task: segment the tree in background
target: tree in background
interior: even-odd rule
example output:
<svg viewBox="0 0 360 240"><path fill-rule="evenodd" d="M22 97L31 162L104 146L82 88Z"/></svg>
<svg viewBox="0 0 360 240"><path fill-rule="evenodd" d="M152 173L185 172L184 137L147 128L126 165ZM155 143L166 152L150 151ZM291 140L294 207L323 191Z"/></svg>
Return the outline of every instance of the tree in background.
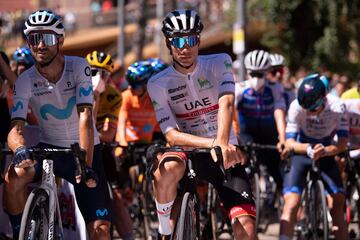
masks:
<svg viewBox="0 0 360 240"><path fill-rule="evenodd" d="M302 65L309 66L313 69L326 65L329 68L338 71L350 70L354 73L360 69L358 62L359 58L360 22L360 1L356 0L249 0L247 3L247 16L249 21L256 20L261 18L268 23L268 27L261 40L262 44L271 50L280 52L285 55L291 68L296 69Z"/></svg>

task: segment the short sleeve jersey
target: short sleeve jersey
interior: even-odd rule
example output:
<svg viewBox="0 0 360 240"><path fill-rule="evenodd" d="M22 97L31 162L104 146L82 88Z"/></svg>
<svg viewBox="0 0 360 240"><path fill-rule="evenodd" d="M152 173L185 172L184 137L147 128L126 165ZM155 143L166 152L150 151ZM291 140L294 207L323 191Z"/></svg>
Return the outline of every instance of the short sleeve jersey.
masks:
<svg viewBox="0 0 360 240"><path fill-rule="evenodd" d="M297 142L314 144L321 143L326 146L331 144L336 133L338 138L344 137L348 137L349 125L345 104L338 98L329 94L328 93L324 110L317 115L309 115L306 110L299 105L298 100L294 100L291 104L288 113L288 121L286 129L286 135L287 139L291 138L299 141Z"/></svg>
<svg viewBox="0 0 360 240"><path fill-rule="evenodd" d="M226 54L213 54L211 55L199 55L197 59L197 63L193 72L187 74L183 74L175 70L173 66L169 67L151 78L148 83L148 91L152 101L161 130L165 134L170 130L174 129L197 136L213 138L217 136L217 118L219 106L218 101L221 96L229 93L234 94L235 87L232 69L232 59ZM231 129L230 139L230 143L236 144L237 142L233 129Z"/></svg>
<svg viewBox="0 0 360 240"><path fill-rule="evenodd" d="M70 147L71 143L79 141L79 116L76 107L87 106L91 107L93 102L93 93L90 68L86 60L82 58L70 56L65 56L64 70L59 81L54 84L50 82L42 76L34 66L22 73L16 81L14 90L12 112L11 120L24 120L25 122L29 104L38 121L40 130L40 141L46 143L63 147ZM99 139L96 130L94 136L94 143L98 145Z"/></svg>
<svg viewBox="0 0 360 240"><path fill-rule="evenodd" d="M123 102L121 107L120 114L124 114L127 120L126 123L126 139L128 142L147 143L151 142L154 130L157 124L155 113L151 100L148 94L146 93L142 96L138 96L132 93L131 89L126 89L122 94Z"/></svg>
<svg viewBox="0 0 360 240"><path fill-rule="evenodd" d="M278 83L270 83L266 81L264 88L259 91L255 91L251 86L251 82L254 79L251 79L236 85L235 95L236 97L235 103L239 114L240 128L240 132L248 133L253 137L255 141L265 140L267 139L271 142L273 142L274 138L277 143L277 130L274 115L274 110L279 109L286 110L286 106L284 96L284 90L282 85Z"/></svg>
<svg viewBox="0 0 360 240"><path fill-rule="evenodd" d="M100 95L98 112L97 113L96 126L98 130L102 129L105 123L106 124L110 127L116 129L117 127L118 117L121 105L122 100L121 93L111 85L107 84L104 91Z"/></svg>

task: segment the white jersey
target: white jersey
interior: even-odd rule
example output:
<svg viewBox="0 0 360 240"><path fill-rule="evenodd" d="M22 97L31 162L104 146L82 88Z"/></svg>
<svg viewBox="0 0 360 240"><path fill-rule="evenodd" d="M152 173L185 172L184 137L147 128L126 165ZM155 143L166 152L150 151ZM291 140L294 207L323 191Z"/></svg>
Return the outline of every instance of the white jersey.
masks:
<svg viewBox="0 0 360 240"><path fill-rule="evenodd" d="M350 146L352 149L356 149L360 148L360 99L350 99L348 100L344 100L349 119L349 138Z"/></svg>
<svg viewBox="0 0 360 240"><path fill-rule="evenodd" d="M230 93L234 94L235 87L232 69L232 61L229 55L225 54L214 54L212 55L198 56L196 66L193 73L183 74L175 70L173 66L169 67L151 78L148 83L147 88L152 101L161 130L164 134L173 129L177 129L183 132L198 136L213 138L217 136L217 115L219 106L218 103L219 97L226 93ZM237 141L232 128L230 136L230 142L236 145Z"/></svg>
<svg viewBox="0 0 360 240"><path fill-rule="evenodd" d="M306 110L299 105L298 100L294 100L291 104L288 113L288 121L286 129L286 137L295 139L302 143L310 143L312 144L321 143L326 146L331 144L336 133L338 138L344 137L348 137L349 124L345 106L342 100L328 94L324 110L317 115L308 115Z"/></svg>
<svg viewBox="0 0 360 240"><path fill-rule="evenodd" d="M38 121L40 130L40 142L46 143L62 147L70 147L71 143L79 141L79 118L76 106L91 106L93 102L93 93L90 68L86 60L79 57L65 56L64 70L60 79L56 84L51 83L40 74L35 66L32 67L20 75L15 83L12 112L12 120L25 120L27 115L28 105L30 105ZM96 131L94 131L94 143L97 144L100 142Z"/></svg>

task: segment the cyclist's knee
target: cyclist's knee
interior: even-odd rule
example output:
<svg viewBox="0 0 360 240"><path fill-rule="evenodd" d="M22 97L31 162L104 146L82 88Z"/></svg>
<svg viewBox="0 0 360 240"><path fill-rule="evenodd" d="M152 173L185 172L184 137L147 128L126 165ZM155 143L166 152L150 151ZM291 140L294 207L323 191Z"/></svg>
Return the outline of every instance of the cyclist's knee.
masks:
<svg viewBox="0 0 360 240"><path fill-rule="evenodd" d="M35 173L35 169L33 168L18 168L10 167L5 176L5 188L15 193L19 191L22 191L27 185L27 184L31 182Z"/></svg>
<svg viewBox="0 0 360 240"><path fill-rule="evenodd" d="M300 197L298 194L292 193L288 193L290 194L286 194L284 197L285 202L283 210L283 214L291 216L294 215L296 215L300 202Z"/></svg>
<svg viewBox="0 0 360 240"><path fill-rule="evenodd" d="M154 179L156 183L159 187L162 183L167 184L171 182L175 184L183 177L185 170L185 162L179 158L175 157L168 157L160 160L158 165L154 172Z"/></svg>
<svg viewBox="0 0 360 240"><path fill-rule="evenodd" d="M108 221L101 220L97 220L88 224L87 227L90 239L102 240L106 240L110 239L110 222Z"/></svg>

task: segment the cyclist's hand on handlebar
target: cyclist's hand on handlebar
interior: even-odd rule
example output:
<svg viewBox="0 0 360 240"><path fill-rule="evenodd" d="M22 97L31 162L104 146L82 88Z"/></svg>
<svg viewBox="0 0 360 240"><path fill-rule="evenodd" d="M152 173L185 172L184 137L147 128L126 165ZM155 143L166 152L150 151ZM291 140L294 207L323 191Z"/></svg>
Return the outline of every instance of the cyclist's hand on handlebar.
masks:
<svg viewBox="0 0 360 240"><path fill-rule="evenodd" d="M276 146L279 153L281 154L285 149L285 143L280 141L279 141Z"/></svg>
<svg viewBox="0 0 360 240"><path fill-rule="evenodd" d="M288 156L292 154L294 151L295 150L291 147L285 144L284 144L280 147L282 147L282 151L280 153L281 160L286 160Z"/></svg>
<svg viewBox="0 0 360 240"><path fill-rule="evenodd" d="M121 154L122 156L124 151L122 147L116 147L114 150L114 156L118 158L119 156L120 158Z"/></svg>
<svg viewBox="0 0 360 240"><path fill-rule="evenodd" d="M22 147L19 147L15 150L13 160L13 164L14 164L16 168L21 168L32 167L34 166L36 162L32 159L32 155L29 149L24 146L20 146Z"/></svg>
<svg viewBox="0 0 360 240"><path fill-rule="evenodd" d="M87 166L85 166L85 172L86 184L89 188L93 188L97 186L98 180L99 182L98 176L95 171L91 168Z"/></svg>
<svg viewBox="0 0 360 240"><path fill-rule="evenodd" d="M223 159L224 168L227 169L239 163L243 165L246 163L246 159L240 150L235 146L231 144L215 144L215 146L219 146L221 148ZM213 158L216 163L217 159L215 151L211 151L212 158Z"/></svg>
<svg viewBox="0 0 360 240"><path fill-rule="evenodd" d="M312 155L312 157L310 157L314 160L317 160L324 156L325 154L325 149L324 145L320 144L316 144L313 148L312 146L312 150L310 155Z"/></svg>

